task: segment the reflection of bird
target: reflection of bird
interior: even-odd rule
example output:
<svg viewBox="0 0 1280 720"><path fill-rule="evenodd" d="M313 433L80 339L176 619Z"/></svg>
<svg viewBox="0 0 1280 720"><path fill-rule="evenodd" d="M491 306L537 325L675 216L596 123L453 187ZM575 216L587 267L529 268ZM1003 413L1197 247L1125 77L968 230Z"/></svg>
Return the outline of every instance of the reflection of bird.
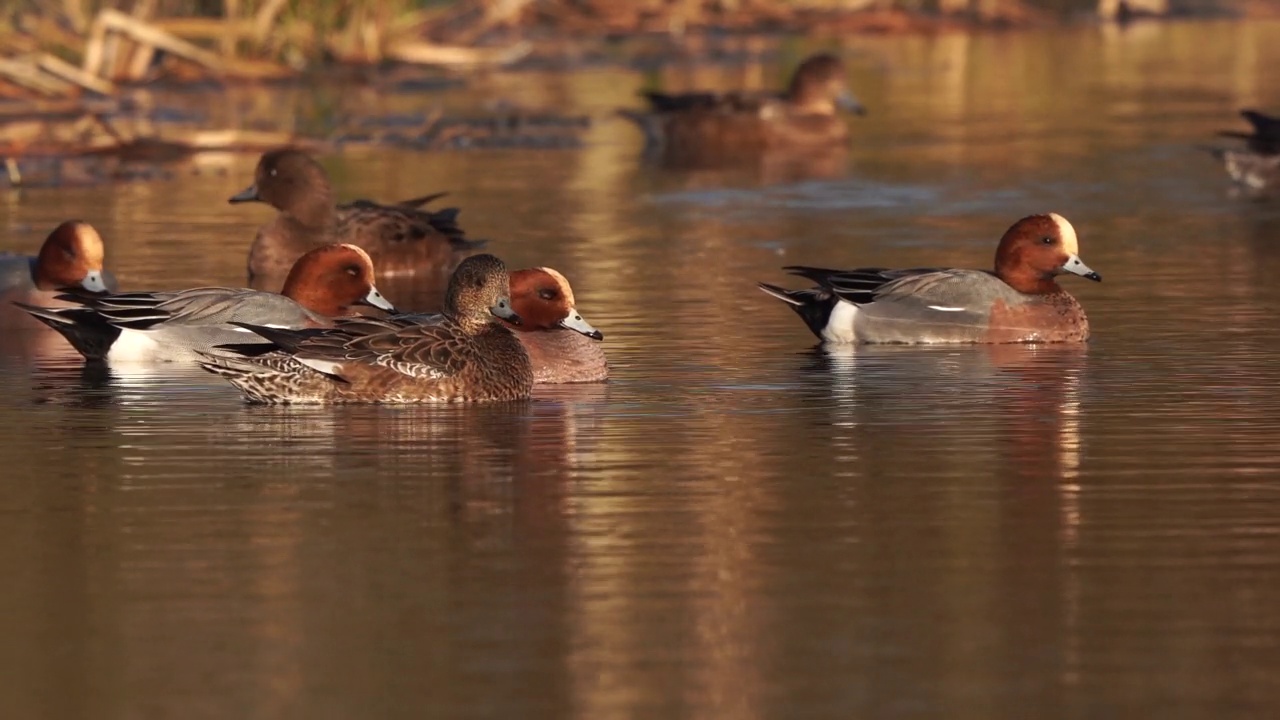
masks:
<svg viewBox="0 0 1280 720"><path fill-rule="evenodd" d="M1264 154L1250 150L1215 149L1210 150L1214 156L1223 162L1227 172L1233 181L1251 190L1262 190L1280 185L1280 154Z"/></svg>

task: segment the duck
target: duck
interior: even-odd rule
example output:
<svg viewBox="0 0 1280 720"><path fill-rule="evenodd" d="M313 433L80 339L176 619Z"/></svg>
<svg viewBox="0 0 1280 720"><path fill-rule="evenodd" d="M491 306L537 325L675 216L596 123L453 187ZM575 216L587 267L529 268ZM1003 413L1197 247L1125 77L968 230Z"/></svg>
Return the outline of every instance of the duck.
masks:
<svg viewBox="0 0 1280 720"><path fill-rule="evenodd" d="M621 110L621 115L635 122L645 132L647 149L661 148L667 155L756 152L779 149L825 148L844 145L848 138L848 127L840 116L841 111L862 115L867 111L848 89L843 62L835 54L821 53L809 57L796 68L786 91L770 93L718 93L705 91L674 94L650 91L641 93L649 105L648 111Z"/></svg>
<svg viewBox="0 0 1280 720"><path fill-rule="evenodd" d="M605 335L587 322L576 308L573 291L566 277L548 266L516 270L510 277L512 306L523 322L512 327L530 357L536 384L555 384L599 382L608 379L608 364L601 343Z"/></svg>
<svg viewBox="0 0 1280 720"><path fill-rule="evenodd" d="M604 335L589 323L576 308L573 291L566 276L551 267L533 267L510 272L510 295L513 309L522 321L518 324L507 323L529 354L536 384L562 384L600 382L608 379L608 362L601 345ZM414 315L405 317L418 321L435 322L437 315Z"/></svg>
<svg viewBox="0 0 1280 720"><path fill-rule="evenodd" d="M509 276L503 261L485 252L463 259L449 280L443 312L432 321L411 317L352 318L331 329L283 329L245 323L236 323L270 342L270 348L232 343L202 354L201 368L227 379L252 404L432 403L513 401L529 399L535 381L528 352L504 322L519 325L523 321L511 306Z"/></svg>
<svg viewBox="0 0 1280 720"><path fill-rule="evenodd" d="M1252 126L1252 132L1245 132L1234 130L1219 131L1218 136L1245 139L1248 150L1261 155L1273 155L1280 154L1280 117L1273 117L1252 109L1245 109L1240 111L1240 115Z"/></svg>
<svg viewBox="0 0 1280 720"><path fill-rule="evenodd" d="M175 291L137 292L96 296L70 293L57 296L67 307L52 307L18 304L31 315L59 332L88 361L115 364L173 362L193 362L201 358L197 353L228 342L242 342L255 336L231 323L238 321L288 328L332 327L335 318L353 313L356 306L370 306L392 314L397 310L376 288L372 260L364 250L351 244L332 244L310 250L295 263L280 294L243 288L201 287Z"/></svg>
<svg viewBox="0 0 1280 720"><path fill-rule="evenodd" d="M104 269L105 244L100 234L91 224L78 220L69 220L59 224L46 238L36 257L7 253L0 254L0 303L6 311L0 314L0 328L17 329L40 327L26 313L6 310L21 303L60 304L56 297L71 288L88 293L103 293L114 291L118 286L115 276Z"/></svg>
<svg viewBox="0 0 1280 720"><path fill-rule="evenodd" d="M1261 193L1280 186L1280 119L1251 109L1240 110L1240 115L1253 127L1251 132L1231 130L1219 131L1218 135L1245 140L1244 148L1235 149L1211 147L1207 150L1222 163L1230 179L1248 193Z"/></svg>
<svg viewBox="0 0 1280 720"><path fill-rule="evenodd" d="M1056 277L1067 272L1097 282L1102 278L1080 259L1077 231L1060 213L1025 216L1007 230L998 244L993 271L945 268L890 269L877 267L837 270L794 265L783 269L817 283L813 289L790 290L760 282L759 289L789 305L822 342L832 344L893 343L902 344L971 343L1048 343L1088 341L1091 329L1081 304L1057 284Z"/></svg>
<svg viewBox="0 0 1280 720"><path fill-rule="evenodd" d="M303 253L315 247L333 242L353 244L365 250L383 275L441 272L447 275L463 257L486 243L482 240L468 240L457 222L458 208L430 211L421 207L444 195L440 192L386 206L366 199L336 206L327 172L311 155L297 148L285 147L268 151L259 158L253 184L228 199L231 204L262 202L278 210L276 217L259 229L249 251L247 266L250 283L257 287L271 287Z"/></svg>

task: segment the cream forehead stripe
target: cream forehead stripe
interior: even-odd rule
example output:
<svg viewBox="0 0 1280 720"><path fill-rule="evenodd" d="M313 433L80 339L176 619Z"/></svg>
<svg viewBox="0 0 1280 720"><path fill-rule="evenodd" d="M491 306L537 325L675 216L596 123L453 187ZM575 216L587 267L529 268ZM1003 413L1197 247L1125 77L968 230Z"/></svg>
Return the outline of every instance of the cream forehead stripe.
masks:
<svg viewBox="0 0 1280 720"><path fill-rule="evenodd" d="M78 247L78 250L84 254L87 261L92 264L101 263L104 255L104 244L99 234L93 226L87 223L80 222L75 225L74 231L75 243Z"/></svg>
<svg viewBox="0 0 1280 720"><path fill-rule="evenodd" d="M1060 235L1062 239L1063 248L1069 253L1075 255L1079 255L1078 239L1077 235L1072 225L1062 216L1056 213L1049 213L1049 216L1057 226Z"/></svg>
<svg viewBox="0 0 1280 720"><path fill-rule="evenodd" d="M542 271L553 277L560 287L562 292L565 296L570 306L575 306L575 301L572 290L566 278L560 272L548 267L539 267L537 269Z"/></svg>
<svg viewBox="0 0 1280 720"><path fill-rule="evenodd" d="M370 256L361 247L351 244L341 244L339 247L345 248L353 251L360 256L369 267L372 268L373 264Z"/></svg>

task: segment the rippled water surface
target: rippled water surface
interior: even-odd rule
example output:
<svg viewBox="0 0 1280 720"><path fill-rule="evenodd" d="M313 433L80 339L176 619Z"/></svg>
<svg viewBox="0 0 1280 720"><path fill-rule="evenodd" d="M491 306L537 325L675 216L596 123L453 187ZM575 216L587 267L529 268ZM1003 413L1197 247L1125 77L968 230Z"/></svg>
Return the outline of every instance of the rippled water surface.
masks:
<svg viewBox="0 0 1280 720"><path fill-rule="evenodd" d="M608 114L643 86L776 84L803 48L786 48L774 65L665 70L646 77L618 70L492 76L438 95L287 94L278 107L381 103L388 112L499 99L595 114L585 150L355 153L325 157L341 197L401 198L447 188L467 228L515 267L551 265L571 278L583 315L605 332L614 378L606 385L540 389L532 403L493 407L288 409L249 407L219 378L171 366L135 373L87 371L49 335L8 335L0 345L0 686L11 718L696 717L1269 718L1280 700L1280 323L1280 203L1233 198L1203 145L1244 106L1280 111L1280 24L1203 23L994 35L856 39L845 46L856 89L872 113L855 121L849 156L804 163L781 159L733 170L672 170L640 163L638 133ZM1068 216L1080 231L1082 256L1106 281L1063 280L1089 311L1095 338L1085 347L867 348L825 355L791 311L753 288L757 280L786 283L780 265L989 266L997 238L1019 216L1051 209ZM131 289L242 283L247 245L270 210L224 203L250 180L254 157L207 157L168 181L0 194L4 247L32 251L55 223L73 214L95 223L109 242L109 263ZM388 291L425 306L432 300L401 286Z"/></svg>

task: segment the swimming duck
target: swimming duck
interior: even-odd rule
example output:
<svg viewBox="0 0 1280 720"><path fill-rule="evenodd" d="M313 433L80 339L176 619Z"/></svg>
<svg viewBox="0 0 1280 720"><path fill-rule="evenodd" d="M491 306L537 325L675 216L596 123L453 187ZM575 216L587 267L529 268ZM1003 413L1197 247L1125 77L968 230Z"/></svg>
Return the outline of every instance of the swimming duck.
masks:
<svg viewBox="0 0 1280 720"><path fill-rule="evenodd" d="M263 154L255 170L255 183L229 199L229 203L264 202L280 211L274 219L260 228L249 252L248 265L250 280L258 288L261 278L273 279L283 275L304 252L320 245L335 242L355 244L368 252L382 276L451 270L461 258L484 243L467 239L457 223L457 208L433 211L420 207L442 195L437 193L388 206L365 200L336 206L326 171L309 154L294 148L281 148Z"/></svg>
<svg viewBox="0 0 1280 720"><path fill-rule="evenodd" d="M521 319L511 307L509 279L504 263L492 254L479 254L463 260L450 279L443 313L430 323L414 317L381 319L361 318L344 321L333 329L291 330L239 323L274 344L267 352L256 346L230 346L205 354L201 367L230 381L252 402L270 404L398 403L517 400L529 398L534 381L530 359L523 346L502 320L520 325Z"/></svg>
<svg viewBox="0 0 1280 720"><path fill-rule="evenodd" d="M673 94L657 92L643 92L650 106L649 112L622 111L622 115L636 122L644 130L649 148L662 147L668 155L746 152L784 148L795 149L841 145L847 141L848 129L838 112L843 110L861 115L866 111L847 88L843 62L835 55L823 53L807 58L796 70L787 89L780 93L728 93L696 92Z"/></svg>
<svg viewBox="0 0 1280 720"><path fill-rule="evenodd" d="M39 327L24 313L7 311L15 303L63 304L55 298L62 292L74 288L93 293L104 293L116 288L115 278L103 268L105 248L102 238L93 226L83 221L73 220L61 223L47 237L35 257L6 253L0 255L0 302L6 310L0 314L0 328Z"/></svg>
<svg viewBox="0 0 1280 720"><path fill-rule="evenodd" d="M333 318L353 313L353 306L366 305L394 313L395 309L375 287L373 263L367 253L353 245L335 244L312 249L296 261L280 294L240 288L204 287L176 291L140 292L95 296L64 294L57 297L70 307L46 307L18 304L30 314L59 332L88 360L114 363L185 362L200 359L196 352L231 342L252 342L258 338L231 323L246 322L285 328L331 327Z"/></svg>
<svg viewBox="0 0 1280 720"><path fill-rule="evenodd" d="M576 307L572 289L564 275L548 266L517 270L510 273L510 282L512 307L522 321L518 324L509 324L530 357L536 384L557 384L605 381L608 377L608 365L601 343L603 334L586 321ZM436 315L405 316L419 321L434 322Z"/></svg>
<svg viewBox="0 0 1280 720"><path fill-rule="evenodd" d="M830 343L978 343L1079 342L1089 339L1089 324L1080 303L1057 284L1055 276L1069 272L1098 282L1102 278L1080 260L1077 233L1063 216L1051 213L1021 218L1006 231L997 248L994 271L932 268L896 270L870 267L844 271L798 266L783 268L818 284L815 289L789 290L760 282L759 288L791 306L821 340Z"/></svg>

